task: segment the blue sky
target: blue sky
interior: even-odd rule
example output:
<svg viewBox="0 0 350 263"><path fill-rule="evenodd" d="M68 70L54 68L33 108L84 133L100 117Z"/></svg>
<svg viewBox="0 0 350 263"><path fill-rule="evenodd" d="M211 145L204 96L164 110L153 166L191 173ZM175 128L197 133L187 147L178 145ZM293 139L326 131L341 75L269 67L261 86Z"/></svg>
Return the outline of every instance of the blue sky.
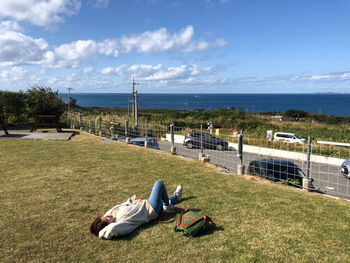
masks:
<svg viewBox="0 0 350 263"><path fill-rule="evenodd" d="M73 88L72 92L130 92L132 76L140 85L136 87L140 92L157 93L291 93L332 92L350 92L350 0L166 0L0 0L0 89L14 91L25 90L35 85L50 87L61 92L67 92L67 88Z"/></svg>

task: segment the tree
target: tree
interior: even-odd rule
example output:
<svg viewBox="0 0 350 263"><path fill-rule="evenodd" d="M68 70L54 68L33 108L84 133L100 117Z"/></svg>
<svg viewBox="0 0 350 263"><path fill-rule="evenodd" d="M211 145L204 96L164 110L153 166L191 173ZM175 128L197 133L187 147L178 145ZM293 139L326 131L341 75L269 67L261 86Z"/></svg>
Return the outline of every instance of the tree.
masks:
<svg viewBox="0 0 350 263"><path fill-rule="evenodd" d="M25 101L26 97L24 93L23 92L19 92L1 91L0 89L0 124L6 135L8 135L8 125L10 118L15 119L25 112Z"/></svg>
<svg viewBox="0 0 350 263"><path fill-rule="evenodd" d="M26 92L27 96L27 108L29 117L33 117L37 115L56 115L58 120L62 116L65 110L65 104L60 95L59 97L58 91L53 91L48 87L41 87L37 86L33 87Z"/></svg>
<svg viewBox="0 0 350 263"><path fill-rule="evenodd" d="M290 117L300 118L304 118L308 116L308 113L304 111L300 110L290 109L288 110L286 110L284 114L285 116Z"/></svg>
<svg viewBox="0 0 350 263"><path fill-rule="evenodd" d="M78 108L79 106L77 103L77 99L75 99L71 97L70 99L70 103L69 104L70 108Z"/></svg>

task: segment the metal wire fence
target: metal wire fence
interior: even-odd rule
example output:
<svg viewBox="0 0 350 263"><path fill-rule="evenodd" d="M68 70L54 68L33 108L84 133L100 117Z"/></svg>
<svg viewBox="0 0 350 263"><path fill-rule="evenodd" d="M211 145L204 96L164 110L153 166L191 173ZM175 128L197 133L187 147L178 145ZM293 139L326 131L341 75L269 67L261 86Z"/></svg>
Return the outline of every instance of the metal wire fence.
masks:
<svg viewBox="0 0 350 263"><path fill-rule="evenodd" d="M345 147L337 147L330 145L322 145L314 143L307 144L289 143L276 141L242 137L242 152L238 151L240 147L239 141L240 135L233 132L229 135L221 134L218 130L198 128L194 129L180 126L151 124L145 121L136 126L131 125L128 120L121 119L114 115L84 116L77 114L72 114L72 125L77 129L101 136L122 141L130 140L134 144L133 138L144 138L156 140L158 147L153 147L151 142L147 147L157 148L163 151L170 152L189 158L210 161L228 172L235 173L243 173L261 177L273 181L338 197L350 199L350 190L349 179L340 172L344 159L350 159L350 149ZM139 141L135 140L137 145L145 145Z"/></svg>

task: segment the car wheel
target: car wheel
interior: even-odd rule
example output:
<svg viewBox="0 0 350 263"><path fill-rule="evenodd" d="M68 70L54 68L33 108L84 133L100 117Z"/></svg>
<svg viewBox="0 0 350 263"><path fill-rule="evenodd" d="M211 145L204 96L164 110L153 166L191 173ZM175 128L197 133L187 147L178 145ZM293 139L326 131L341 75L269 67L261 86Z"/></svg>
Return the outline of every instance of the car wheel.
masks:
<svg viewBox="0 0 350 263"><path fill-rule="evenodd" d="M193 149L193 143L191 142L187 142L186 145L188 149Z"/></svg>
<svg viewBox="0 0 350 263"><path fill-rule="evenodd" d="M216 148L217 150L222 151L223 150L223 146L220 144L216 146Z"/></svg>

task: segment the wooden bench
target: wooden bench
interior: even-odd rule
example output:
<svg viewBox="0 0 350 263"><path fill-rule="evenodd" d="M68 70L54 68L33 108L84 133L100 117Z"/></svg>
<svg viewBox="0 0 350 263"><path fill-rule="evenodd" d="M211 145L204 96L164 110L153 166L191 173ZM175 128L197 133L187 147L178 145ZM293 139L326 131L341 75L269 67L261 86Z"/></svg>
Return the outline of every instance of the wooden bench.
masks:
<svg viewBox="0 0 350 263"><path fill-rule="evenodd" d="M55 115L38 115L36 116L35 117L35 121L31 123L30 122L31 128L31 132L35 131L37 128L42 127L48 128L52 127L56 128L57 132L62 132L62 127L64 127L64 125L63 124L58 122L57 120L57 116Z"/></svg>

